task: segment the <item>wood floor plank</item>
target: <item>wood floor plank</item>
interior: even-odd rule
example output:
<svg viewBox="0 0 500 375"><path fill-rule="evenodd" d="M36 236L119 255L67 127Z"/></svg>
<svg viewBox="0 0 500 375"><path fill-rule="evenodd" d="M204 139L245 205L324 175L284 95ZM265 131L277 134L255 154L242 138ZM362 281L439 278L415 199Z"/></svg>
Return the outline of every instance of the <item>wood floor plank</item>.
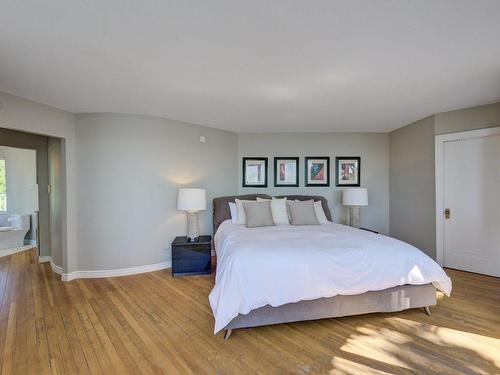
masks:
<svg viewBox="0 0 500 375"><path fill-rule="evenodd" d="M451 299L438 292L438 305L432 309L432 317L417 309L387 314L373 314L236 330L228 341L223 340L221 334L213 336L214 321L208 299L215 275L172 278L168 270L119 278L77 280L64 284L47 264L38 264L35 249L0 258L0 367L3 374L283 374L462 374L500 374L500 279L448 269L454 285Z"/></svg>

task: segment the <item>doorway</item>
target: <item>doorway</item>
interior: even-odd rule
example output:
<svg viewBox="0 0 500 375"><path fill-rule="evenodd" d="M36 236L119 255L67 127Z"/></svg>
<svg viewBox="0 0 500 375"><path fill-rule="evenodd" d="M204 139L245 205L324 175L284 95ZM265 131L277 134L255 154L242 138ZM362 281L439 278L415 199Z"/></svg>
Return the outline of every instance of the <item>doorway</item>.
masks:
<svg viewBox="0 0 500 375"><path fill-rule="evenodd" d="M38 246L38 214L39 210L38 199L37 164L36 150L12 147L0 146L0 257L33 248Z"/></svg>
<svg viewBox="0 0 500 375"><path fill-rule="evenodd" d="M443 266L477 273L500 277L500 127L436 136L436 188L437 260Z"/></svg>

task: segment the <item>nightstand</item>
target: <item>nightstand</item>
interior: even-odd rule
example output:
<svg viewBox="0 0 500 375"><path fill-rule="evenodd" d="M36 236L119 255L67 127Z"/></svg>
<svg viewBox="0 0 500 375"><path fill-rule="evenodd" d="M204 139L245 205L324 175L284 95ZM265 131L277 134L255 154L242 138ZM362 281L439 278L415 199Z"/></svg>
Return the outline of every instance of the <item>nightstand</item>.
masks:
<svg viewBox="0 0 500 375"><path fill-rule="evenodd" d="M211 274L211 262L212 236L208 235L198 237L198 241L189 241L187 237L176 237L171 246L172 250L172 276L191 275L196 275Z"/></svg>

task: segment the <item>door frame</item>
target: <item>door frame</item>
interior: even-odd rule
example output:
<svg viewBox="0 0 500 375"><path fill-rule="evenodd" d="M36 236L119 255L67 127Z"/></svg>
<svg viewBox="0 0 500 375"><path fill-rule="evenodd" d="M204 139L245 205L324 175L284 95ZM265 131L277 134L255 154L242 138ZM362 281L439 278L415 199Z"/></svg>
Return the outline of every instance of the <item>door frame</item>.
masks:
<svg viewBox="0 0 500 375"><path fill-rule="evenodd" d="M470 139L477 138L482 138L500 134L500 126L496 127L486 128L481 129L438 135L435 136L435 167L436 201L436 260L439 265L444 266L444 187L443 189L444 181L444 165L444 144L447 142Z"/></svg>

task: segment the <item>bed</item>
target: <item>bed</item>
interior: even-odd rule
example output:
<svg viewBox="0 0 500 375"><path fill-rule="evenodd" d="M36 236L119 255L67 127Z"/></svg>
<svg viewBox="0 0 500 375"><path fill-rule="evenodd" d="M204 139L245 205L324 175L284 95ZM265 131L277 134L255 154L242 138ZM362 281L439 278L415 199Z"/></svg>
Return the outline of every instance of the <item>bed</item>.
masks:
<svg viewBox="0 0 500 375"><path fill-rule="evenodd" d="M410 245L392 238L334 223L326 199L320 196L286 195L289 200L320 200L326 216L330 222L326 224L301 226L279 225L271 227L251 228L231 222L229 204L237 199L254 200L258 197L270 199L269 195L261 194L214 198L213 205L214 242L217 254L217 266L216 283L209 297L215 320L214 335L223 329L227 340L233 329L378 312L393 312L413 308L422 308L430 315L430 306L436 305L436 288L449 295L451 291L451 281L441 267L421 251Z"/></svg>

